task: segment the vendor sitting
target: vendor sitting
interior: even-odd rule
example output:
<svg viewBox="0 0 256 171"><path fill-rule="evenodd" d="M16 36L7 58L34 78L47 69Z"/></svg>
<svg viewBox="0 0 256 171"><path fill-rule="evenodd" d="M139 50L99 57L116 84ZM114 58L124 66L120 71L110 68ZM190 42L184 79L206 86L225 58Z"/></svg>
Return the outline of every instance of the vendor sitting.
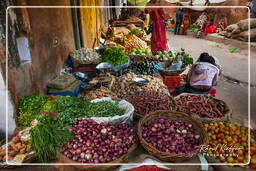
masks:
<svg viewBox="0 0 256 171"><path fill-rule="evenodd" d="M180 94L184 92L190 93L201 94L205 94L209 93L213 86L217 85L218 76L220 72L220 70L216 64L214 58L207 53L201 53L200 57L196 63L192 66L187 76L187 84L179 86L176 90L176 94Z"/></svg>

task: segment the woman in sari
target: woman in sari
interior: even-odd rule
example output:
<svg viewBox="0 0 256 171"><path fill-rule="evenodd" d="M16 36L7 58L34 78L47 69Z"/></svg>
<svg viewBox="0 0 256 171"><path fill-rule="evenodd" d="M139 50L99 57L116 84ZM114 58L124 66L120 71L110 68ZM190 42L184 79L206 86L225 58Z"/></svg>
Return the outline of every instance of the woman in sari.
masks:
<svg viewBox="0 0 256 171"><path fill-rule="evenodd" d="M206 23L205 30L204 31L205 35L211 34L216 32L218 28L213 19L212 19Z"/></svg>
<svg viewBox="0 0 256 171"><path fill-rule="evenodd" d="M190 23L191 19L190 21L190 17L189 13L185 13L183 18L183 22L182 33L183 35L187 35L187 30L189 29Z"/></svg>
<svg viewBox="0 0 256 171"><path fill-rule="evenodd" d="M151 46L151 50L153 54L155 54L159 51L165 51L167 48L166 28L165 22L166 18L164 14L164 12L162 8L159 8L161 9L151 11L150 16L151 16L152 26L152 31Z"/></svg>

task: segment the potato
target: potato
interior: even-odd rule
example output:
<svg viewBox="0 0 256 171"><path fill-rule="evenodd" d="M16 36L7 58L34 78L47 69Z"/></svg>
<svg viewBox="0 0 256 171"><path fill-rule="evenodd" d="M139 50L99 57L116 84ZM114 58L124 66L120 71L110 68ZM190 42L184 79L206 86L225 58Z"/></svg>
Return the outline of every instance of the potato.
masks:
<svg viewBox="0 0 256 171"><path fill-rule="evenodd" d="M25 154L26 152L26 147L25 147L21 149L19 153L20 154Z"/></svg>
<svg viewBox="0 0 256 171"><path fill-rule="evenodd" d="M31 151L31 145L29 143L26 148L26 151L27 153Z"/></svg>
<svg viewBox="0 0 256 171"><path fill-rule="evenodd" d="M11 141L15 144L19 142L20 141L20 137L18 136L14 136Z"/></svg>
<svg viewBox="0 0 256 171"><path fill-rule="evenodd" d="M21 149L22 148L22 144L20 142L15 145L15 146L18 150L17 151Z"/></svg>
<svg viewBox="0 0 256 171"><path fill-rule="evenodd" d="M16 156L18 152L14 150L12 151L9 152L9 153L11 157L15 157Z"/></svg>

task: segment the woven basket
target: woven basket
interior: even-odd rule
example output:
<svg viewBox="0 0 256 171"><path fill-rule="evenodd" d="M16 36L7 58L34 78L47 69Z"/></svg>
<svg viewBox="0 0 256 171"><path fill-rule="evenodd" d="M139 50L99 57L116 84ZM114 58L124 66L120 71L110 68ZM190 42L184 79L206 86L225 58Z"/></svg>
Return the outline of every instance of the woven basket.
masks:
<svg viewBox="0 0 256 171"><path fill-rule="evenodd" d="M187 69L185 68L180 69L182 70L166 70L162 68L163 69L159 69L159 72L161 76L178 76L179 75Z"/></svg>
<svg viewBox="0 0 256 171"><path fill-rule="evenodd" d="M168 97L173 101L174 105L172 108L173 109L169 109L175 111L178 109L177 106L175 99L171 96ZM135 119L139 119L144 117L145 115L140 114L136 112L134 112L133 116L134 116ZM134 96L133 94L132 96ZM134 110L136 111L136 109Z"/></svg>
<svg viewBox="0 0 256 171"><path fill-rule="evenodd" d="M179 95L174 98L177 101L180 97L185 96L191 95L196 96L200 96L210 98L215 100L219 102L224 108L225 112L223 113L223 117L217 118L213 118L201 117L195 113L189 113L189 111L186 111L184 108L180 107L177 103L177 107L178 111L179 111L190 114L193 117L200 120L200 121L205 122L216 122L221 121L225 122L226 120L226 122L230 121L231 117L232 116L229 108L225 102L221 100L208 95L202 94L195 94L187 93L183 93Z"/></svg>
<svg viewBox="0 0 256 171"><path fill-rule="evenodd" d="M160 151L153 146L148 143L142 138L142 134L143 126L145 123L149 122L158 118L165 118L165 119L181 121L189 123L193 125L194 130L196 134L200 135L199 143L201 143L198 145L203 145L208 143L207 134L202 124L191 117L184 113L179 112L175 111L161 110L160 111L156 111L149 114L145 116L139 121L138 126L138 136L142 145L149 153L150 154L158 158L159 159L164 161L179 162L189 159L198 154L200 149L194 151L189 153L183 154L176 154L164 152Z"/></svg>
<svg viewBox="0 0 256 171"><path fill-rule="evenodd" d="M115 168L119 166L120 165L74 165L73 167L78 170L95 171L113 170ZM128 161L129 158L132 152L137 148L138 144L138 140L136 137L136 140L134 144L130 147L127 153L123 155L119 158L111 162L112 163L122 163ZM70 163L71 166L73 164L71 163L77 164L81 164L79 163L74 161L68 158L62 154L58 152L57 155L58 163Z"/></svg>

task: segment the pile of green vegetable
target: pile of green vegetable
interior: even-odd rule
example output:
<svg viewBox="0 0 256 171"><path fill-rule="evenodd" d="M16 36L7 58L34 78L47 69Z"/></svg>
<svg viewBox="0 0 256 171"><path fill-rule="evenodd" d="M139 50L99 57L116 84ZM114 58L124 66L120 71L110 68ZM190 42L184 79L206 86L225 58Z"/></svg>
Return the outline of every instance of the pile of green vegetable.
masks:
<svg viewBox="0 0 256 171"><path fill-rule="evenodd" d="M77 118L86 117L109 117L119 115L123 115L125 110L118 108L118 102L109 102L107 101L94 103L81 98L73 97L60 97L56 100L51 100L46 97L48 96L40 95L31 95L21 99L19 106L20 111L20 115L18 119L19 126L31 126L31 121L35 119L39 120L45 116L51 116L49 113L53 112L57 114L56 120L59 128L64 129L71 127L75 122Z"/></svg>
<svg viewBox="0 0 256 171"><path fill-rule="evenodd" d="M136 28L132 30L131 31L129 34L130 35L135 35L133 34L137 35L135 34L140 34L144 32Z"/></svg>
<svg viewBox="0 0 256 171"><path fill-rule="evenodd" d="M124 114L124 110L119 108L117 105L117 102L113 103L114 102L109 102L107 101L94 103L78 98L72 97L70 100L70 97L62 97L57 101L59 110L58 115L57 121L60 128L65 129L69 128L76 122L77 118L88 117L109 117L113 116L122 115Z"/></svg>
<svg viewBox="0 0 256 171"><path fill-rule="evenodd" d="M172 62L175 58L175 57L172 51L158 51L156 55L155 54L155 58L161 61L171 61Z"/></svg>
<svg viewBox="0 0 256 171"><path fill-rule="evenodd" d="M51 159L56 155L57 150L63 146L66 141L70 140L73 136L69 131L68 133L68 128L71 128L78 118L95 117L106 117L120 115L124 115L124 110L118 107L118 102L110 102L106 101L98 102L92 102L82 99L84 98L70 97L59 97L56 99L51 99L44 95L32 95L24 97L20 100L19 107L20 115L18 119L19 123L19 126L31 126L31 121L35 119L38 120L38 124L30 130L30 135L31 137L30 142L38 157L39 161L46 162ZM52 112L58 113L56 118L52 118L50 114L48 114Z"/></svg>
<svg viewBox="0 0 256 171"><path fill-rule="evenodd" d="M194 32L198 30L198 28L194 25L190 25L189 28L190 31Z"/></svg>
<svg viewBox="0 0 256 171"><path fill-rule="evenodd" d="M128 62L130 58L124 53L124 49L123 47L115 46L116 47L112 47L107 49L102 53L101 58L101 62L107 62L111 63L115 66L124 64Z"/></svg>
<svg viewBox="0 0 256 171"><path fill-rule="evenodd" d="M148 49L144 49L134 48L128 53L131 55L147 55L151 54L151 51Z"/></svg>
<svg viewBox="0 0 256 171"><path fill-rule="evenodd" d="M48 99L46 95L29 95L31 96L26 96L20 99L20 101L18 107L19 113L18 122L19 126L23 126L22 127L26 126L30 126L31 121L35 119L36 119L37 116L40 115L44 106L48 101Z"/></svg>
<svg viewBox="0 0 256 171"><path fill-rule="evenodd" d="M40 162L46 162L52 159L56 156L56 153L59 149L60 148L65 145L66 141L67 141L74 137L71 133L58 127L55 120L51 119L48 115L41 115L41 119L40 117L39 122L35 127L30 130L30 138L31 136L30 142L34 151L35 151Z"/></svg>
<svg viewBox="0 0 256 171"><path fill-rule="evenodd" d="M183 61L183 66L185 67L189 65L193 64L193 59L189 53L185 52L185 49L181 48L181 50L175 53L175 57L177 60L177 57L181 56Z"/></svg>

